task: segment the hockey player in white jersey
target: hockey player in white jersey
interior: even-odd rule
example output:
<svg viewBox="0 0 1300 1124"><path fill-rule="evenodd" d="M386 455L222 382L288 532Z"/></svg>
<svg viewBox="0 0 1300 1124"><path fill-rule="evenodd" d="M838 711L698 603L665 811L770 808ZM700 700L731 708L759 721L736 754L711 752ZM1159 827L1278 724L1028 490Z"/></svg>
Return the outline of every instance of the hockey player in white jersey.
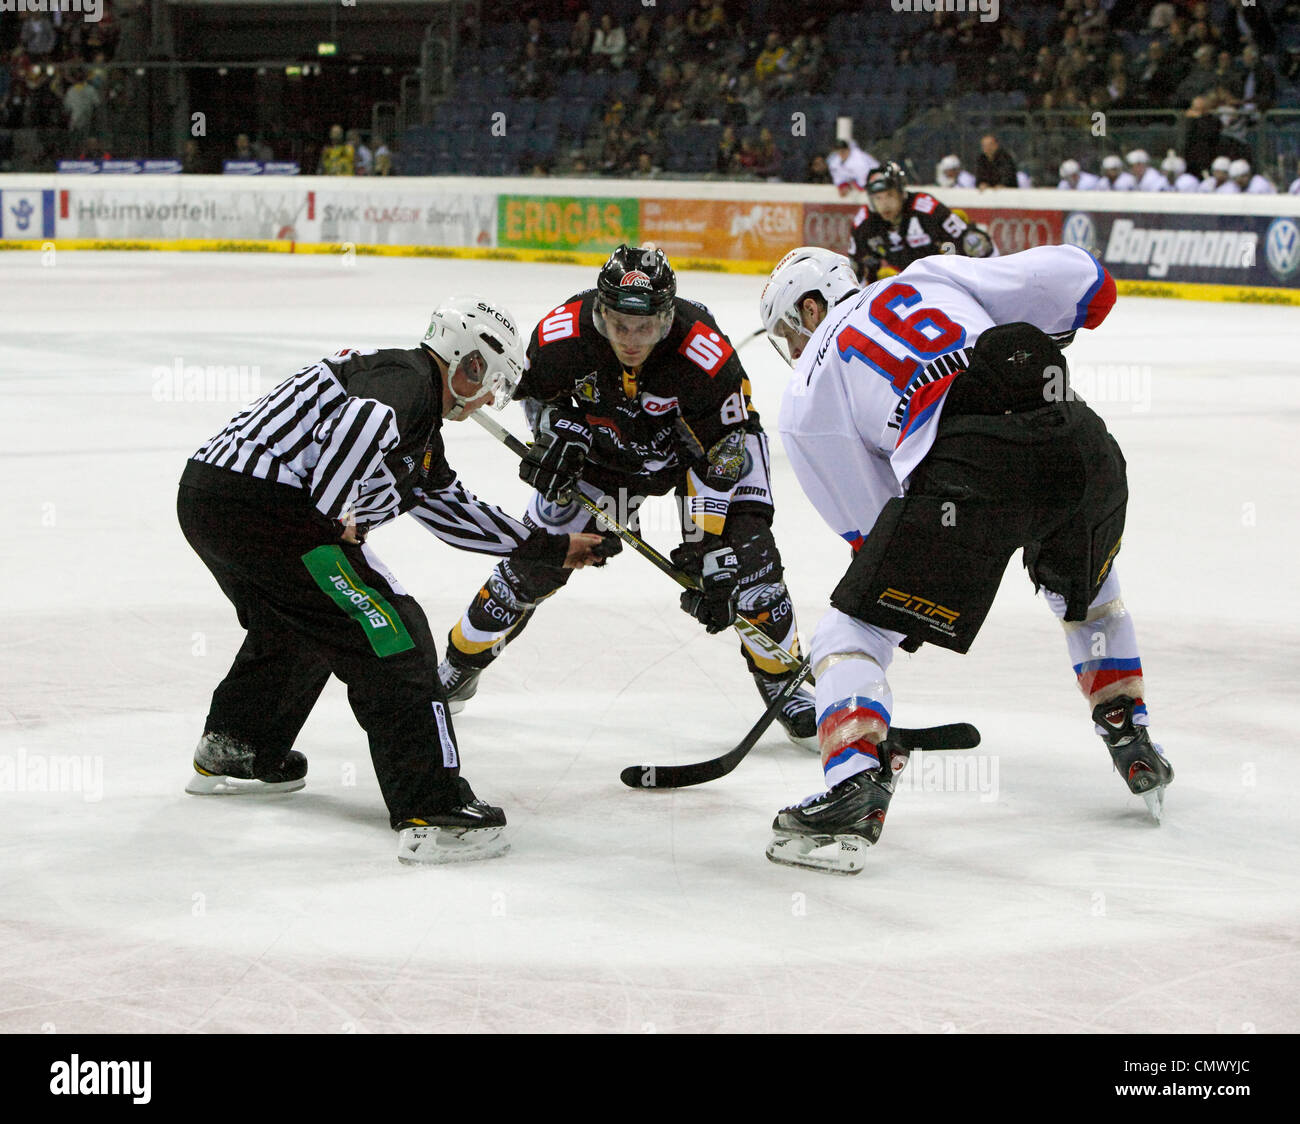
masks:
<svg viewBox="0 0 1300 1124"><path fill-rule="evenodd" d="M1123 162L1118 155L1111 154L1105 157L1101 164L1101 174L1094 186L1095 190L1104 190L1127 191L1134 190L1136 186L1136 180L1130 173L1124 170Z"/></svg>
<svg viewBox="0 0 1300 1124"><path fill-rule="evenodd" d="M1249 162L1243 159L1239 159L1232 162L1229 169L1230 180L1235 183L1241 193L1250 194L1276 194L1277 190L1271 181L1262 175L1254 172Z"/></svg>
<svg viewBox="0 0 1300 1124"><path fill-rule="evenodd" d="M1170 190L1170 186L1165 176L1150 165L1150 159L1145 150L1136 149L1127 154L1128 169L1134 180L1133 190L1156 192Z"/></svg>
<svg viewBox="0 0 1300 1124"><path fill-rule="evenodd" d="M1161 169L1164 174L1170 190L1182 193L1198 193L1200 189L1200 181L1186 170L1186 161L1175 153L1171 151L1162 162Z"/></svg>
<svg viewBox="0 0 1300 1124"><path fill-rule="evenodd" d="M1078 161L1073 159L1067 159L1060 166L1059 170L1060 180L1058 184L1058 190L1095 190L1098 184L1099 177L1082 169Z"/></svg>
<svg viewBox="0 0 1300 1124"><path fill-rule="evenodd" d="M1079 329L1099 326L1115 302L1115 281L1087 252L1058 245L991 259L927 257L893 277L859 289L846 258L805 246L780 261L762 294L761 311L770 340L794 368L779 415L784 447L804 491L827 523L853 548L853 559L812 639L809 656L816 681L818 734L827 789L777 814L767 856L780 863L852 874L862 868L865 848L879 839L897 774L907 760L888 738L893 701L886 674L896 646L913 652L923 641L964 653L976 638L1012 553L1022 547L1029 576L1063 624L1074 673L1117 770L1159 819L1173 770L1148 734L1141 664L1131 617L1124 606L1115 569L1127 499L1124 459L1099 417L1068 391L1068 368L1060 350Z"/></svg>

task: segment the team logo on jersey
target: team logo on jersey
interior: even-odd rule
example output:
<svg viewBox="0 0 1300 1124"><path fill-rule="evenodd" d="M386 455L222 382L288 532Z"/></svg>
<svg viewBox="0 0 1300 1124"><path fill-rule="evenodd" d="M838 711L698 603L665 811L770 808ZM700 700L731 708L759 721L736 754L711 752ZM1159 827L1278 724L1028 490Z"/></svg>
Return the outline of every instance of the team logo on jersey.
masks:
<svg viewBox="0 0 1300 1124"><path fill-rule="evenodd" d="M734 353L734 350L726 339L716 330L701 321L697 321L687 334L679 348L679 353L692 361L712 378Z"/></svg>
<svg viewBox="0 0 1300 1124"><path fill-rule="evenodd" d="M566 504L562 504L550 501L540 501L537 506L538 517L544 525L553 526L562 526L571 520L576 513L580 502L575 499Z"/></svg>
<svg viewBox="0 0 1300 1124"><path fill-rule="evenodd" d="M651 280L647 274L638 270L632 270L625 274L620 281L620 287L633 287L651 288Z"/></svg>
<svg viewBox="0 0 1300 1124"><path fill-rule="evenodd" d="M1064 244L1077 246L1092 254L1096 253L1096 232L1094 222L1087 213L1075 212L1068 215L1062 227L1062 240Z"/></svg>
<svg viewBox="0 0 1300 1124"><path fill-rule="evenodd" d="M1270 224L1266 236L1266 259L1269 269L1279 280L1287 280L1300 270L1300 229L1295 220L1288 218L1277 218Z"/></svg>
<svg viewBox="0 0 1300 1124"><path fill-rule="evenodd" d="M584 401L594 403L598 399L597 384L597 372L593 370L587 375L578 380L574 387L574 395Z"/></svg>

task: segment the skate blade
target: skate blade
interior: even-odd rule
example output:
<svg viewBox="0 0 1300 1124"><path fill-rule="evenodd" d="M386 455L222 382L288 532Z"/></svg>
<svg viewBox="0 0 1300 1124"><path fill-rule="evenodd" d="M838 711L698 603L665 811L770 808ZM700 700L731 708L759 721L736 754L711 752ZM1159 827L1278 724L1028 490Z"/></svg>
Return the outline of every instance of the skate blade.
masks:
<svg viewBox="0 0 1300 1124"><path fill-rule="evenodd" d="M791 743L801 749L820 756L820 746L816 736L806 738L797 736L786 730L786 736Z"/></svg>
<svg viewBox="0 0 1300 1124"><path fill-rule="evenodd" d="M1163 823L1165 791L1168 785L1162 785L1141 794L1149 812L1157 824Z"/></svg>
<svg viewBox="0 0 1300 1124"><path fill-rule="evenodd" d="M856 835L822 836L776 835L765 851L769 860L778 864L805 868L838 875L855 875L866 866L866 853L870 846L867 840Z"/></svg>
<svg viewBox="0 0 1300 1124"><path fill-rule="evenodd" d="M184 788L187 793L195 795L264 795L296 791L305 787L305 778L282 782L268 782L252 779L243 779L195 772Z"/></svg>
<svg viewBox="0 0 1300 1124"><path fill-rule="evenodd" d="M503 837L504 827L480 828L454 828L422 827L403 829L399 835L398 861L406 865L421 865L442 864L491 858L505 854L510 849L509 841Z"/></svg>

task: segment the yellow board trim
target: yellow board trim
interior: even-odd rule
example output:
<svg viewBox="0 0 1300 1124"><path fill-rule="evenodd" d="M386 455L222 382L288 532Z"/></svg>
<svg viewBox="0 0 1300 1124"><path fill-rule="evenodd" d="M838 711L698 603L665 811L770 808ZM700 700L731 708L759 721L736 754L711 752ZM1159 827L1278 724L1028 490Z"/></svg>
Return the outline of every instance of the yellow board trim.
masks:
<svg viewBox="0 0 1300 1124"><path fill-rule="evenodd" d="M342 255L351 252L359 256L443 258L447 259L516 261L601 266L607 259L606 253L530 249L348 243L309 243L278 240L202 239L51 239L16 241L0 240L0 251L85 250L126 251L263 253ZM1118 291L1121 295L1300 306L1300 288L1128 280L1116 279ZM672 261L677 270L754 274L768 274L774 263L766 260L731 260L679 257Z"/></svg>

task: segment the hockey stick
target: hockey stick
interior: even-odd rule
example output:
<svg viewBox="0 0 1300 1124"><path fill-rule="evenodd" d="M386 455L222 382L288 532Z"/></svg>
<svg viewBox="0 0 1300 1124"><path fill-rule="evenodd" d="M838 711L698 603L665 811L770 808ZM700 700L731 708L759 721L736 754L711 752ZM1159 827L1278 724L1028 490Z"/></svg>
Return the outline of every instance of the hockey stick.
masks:
<svg viewBox="0 0 1300 1124"><path fill-rule="evenodd" d="M788 696L803 680L808 666L805 661L802 672L798 671L790 678L793 685L776 698L755 727L736 747L719 757L707 761L681 766L630 766L621 771L620 778L625 785L634 788L680 788L709 782L728 774L747 756ZM908 751L955 750L973 748L981 743L977 728L967 723L954 723L922 728L891 727L886 737Z"/></svg>
<svg viewBox="0 0 1300 1124"><path fill-rule="evenodd" d="M634 533L607 514L603 507L577 488L574 495L596 519L598 524L615 534L625 543L686 589L699 590L699 583L676 567L665 557ZM790 669L798 669L803 661L783 648L747 619L738 616L732 625L750 645L764 656ZM478 410L470 416L516 455L521 457L527 453L527 446L498 422Z"/></svg>

